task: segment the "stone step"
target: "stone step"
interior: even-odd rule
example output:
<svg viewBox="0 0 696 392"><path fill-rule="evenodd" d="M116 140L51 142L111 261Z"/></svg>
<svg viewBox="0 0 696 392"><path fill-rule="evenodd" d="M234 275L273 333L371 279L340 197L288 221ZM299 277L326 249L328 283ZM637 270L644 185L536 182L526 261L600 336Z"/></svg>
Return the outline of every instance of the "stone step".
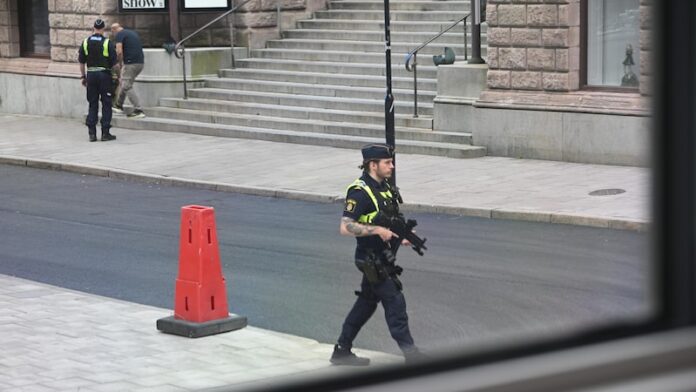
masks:
<svg viewBox="0 0 696 392"><path fill-rule="evenodd" d="M469 12L467 11L458 10L436 11L427 11L429 12L417 11L391 10L390 6L390 22L407 21L415 21L424 22L428 21L441 22L453 22L462 18ZM369 20L384 21L384 14L383 10L359 10L355 9L351 10L332 9L324 11L316 11L314 14L314 19L331 20Z"/></svg>
<svg viewBox="0 0 696 392"><path fill-rule="evenodd" d="M332 119L326 120L299 118L288 118L276 116L268 116L218 112L209 110L199 110L164 107L147 108L148 116L158 118L235 126L291 131L318 133L353 136L372 137L378 138L384 136L385 131L384 118L378 124L341 122ZM395 135L400 140L413 140L429 142L471 144L471 135L463 133L451 133L435 132L430 129L421 129L401 127L395 127Z"/></svg>
<svg viewBox="0 0 696 392"><path fill-rule="evenodd" d="M297 22L297 28L302 29L318 29L325 30L329 29L361 31L379 31L384 32L384 22L377 20L340 20L318 19L309 19L307 20L301 20ZM391 32L430 32L434 31L438 32L448 27L451 23L447 22L419 21L395 21L390 23ZM452 28L449 32L463 34L463 24L460 24ZM484 25L482 25L482 31L484 31Z"/></svg>
<svg viewBox="0 0 696 392"><path fill-rule="evenodd" d="M320 84L299 83L278 81L251 80L227 78L206 79L206 87L214 89L224 89L238 91L252 91L327 97L367 99L382 99L385 94L385 88L345 86L338 85L328 86ZM406 89L399 89L393 88L392 92L395 100L402 102L413 102L414 96L412 88ZM432 103L436 95L436 91L418 90L418 103Z"/></svg>
<svg viewBox="0 0 696 392"><path fill-rule="evenodd" d="M384 143L384 137L374 138L359 136L336 135L307 132L301 132L207 123L151 117L139 119L131 119L121 116L116 116L113 121L115 127L131 129L189 133L212 136L250 139L299 144L327 146L341 148L359 149L367 143ZM409 140L398 140L396 144L396 152L401 153L442 156L454 158L472 158L486 156L485 148L462 144L429 142Z"/></svg>
<svg viewBox="0 0 696 392"><path fill-rule="evenodd" d="M320 61L311 61L287 59L257 58L246 58L248 59L237 60L236 64L239 68L272 70L299 71L343 74L370 75L385 76L386 65L378 63L355 63ZM437 76L437 68L432 65L418 65L418 79L429 79L436 80ZM404 65L398 66L392 65L392 76L412 78L413 74L405 69Z"/></svg>
<svg viewBox="0 0 696 392"><path fill-rule="evenodd" d="M384 42L384 31L362 31L340 30L300 29L283 31L283 38L300 39L340 40L357 41ZM399 44L415 44L419 45L429 40L439 32L422 32L418 33L400 32L391 33L392 45ZM434 43L443 44L463 45L464 37L463 33L453 33L447 32L434 41ZM486 43L486 35L482 33L482 44ZM468 34L469 46L471 45L471 33Z"/></svg>
<svg viewBox="0 0 696 392"><path fill-rule="evenodd" d="M392 0L390 3L390 11L400 11L404 10L415 11L460 11L468 13L472 2L468 1L400 1ZM343 0L339 1L329 1L329 9L377 10L384 11L384 2L380 0L375 1L369 0Z"/></svg>
<svg viewBox="0 0 696 392"><path fill-rule="evenodd" d="M273 92L249 91L207 88L189 90L189 97L196 98L218 100L228 100L278 105L320 108L355 111L384 112L384 93L380 99L350 98L306 95L277 93ZM413 101L394 100L395 114L413 114ZM433 103L419 102L419 115L433 116Z"/></svg>
<svg viewBox="0 0 696 392"><path fill-rule="evenodd" d="M327 109L315 107L278 105L226 100L215 100L192 98L187 99L177 98L160 98L159 106L195 110L207 110L225 113L232 113L263 116L273 116L289 118L353 123L384 124L384 112L352 111L347 110ZM432 130L432 117L423 115L416 118L412 114L395 114L395 127L418 128L426 130ZM466 143L470 143L470 136L468 134Z"/></svg>
<svg viewBox="0 0 696 392"><path fill-rule="evenodd" d="M385 88L363 87L335 85L328 86L321 84L301 83L278 81L252 80L225 78L216 78L214 79L205 79L206 87L216 89L228 89L238 91L250 91L319 96L348 98L371 99L378 99L385 96ZM395 100L413 102L413 89L391 89ZM426 91L418 91L418 98L419 102L423 102L432 103L436 95L436 91Z"/></svg>
<svg viewBox="0 0 696 392"><path fill-rule="evenodd" d="M354 63L368 63L383 64L385 61L385 54L376 52L374 53L345 51L300 49L280 49L269 48L265 49L251 50L252 57L257 58L287 59L294 60L319 61ZM403 68L405 61L406 53L396 53L392 52L391 59L392 63L392 67ZM457 56L456 61L463 61L464 56ZM486 52L482 47L482 57L486 58Z"/></svg>
<svg viewBox="0 0 696 392"><path fill-rule="evenodd" d="M385 47L384 42L376 41L358 41L336 40L308 39L295 39L287 38L287 39L267 41L267 48L280 49L322 50L370 53L384 53ZM419 51L419 55L426 56L438 55L444 53L445 47L450 47L459 56L464 56L463 36L462 41L458 44L446 44L434 42L425 47ZM393 53L407 53L419 46L421 44L396 43L392 42L392 49ZM469 44L469 53L471 53L471 47Z"/></svg>
<svg viewBox="0 0 696 392"><path fill-rule="evenodd" d="M316 84L353 86L385 88L386 84L386 80L384 76L378 75L364 75L329 73L319 73L263 69L253 68L238 68L234 69L226 69L220 70L220 76L224 78L238 78L250 80L267 80L293 82L302 82ZM413 89L413 77L392 77L392 84L393 88L406 89ZM419 77L418 82L418 91L436 91L438 82L434 79L427 79Z"/></svg>

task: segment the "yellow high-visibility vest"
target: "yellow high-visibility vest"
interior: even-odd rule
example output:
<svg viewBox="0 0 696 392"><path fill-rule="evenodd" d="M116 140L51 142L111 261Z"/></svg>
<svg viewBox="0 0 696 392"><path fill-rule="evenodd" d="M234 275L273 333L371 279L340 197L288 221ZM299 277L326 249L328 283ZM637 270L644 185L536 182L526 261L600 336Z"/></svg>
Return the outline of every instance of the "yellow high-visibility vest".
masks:
<svg viewBox="0 0 696 392"><path fill-rule="evenodd" d="M359 223L371 223L380 210L378 201L375 195L372 190L362 179L358 178L352 183L348 186L346 192L354 188L358 188L365 191L372 201L375 207L375 211L368 214L361 215L358 220ZM390 189L385 190L387 191L380 192L380 196L386 200L392 199L392 194Z"/></svg>

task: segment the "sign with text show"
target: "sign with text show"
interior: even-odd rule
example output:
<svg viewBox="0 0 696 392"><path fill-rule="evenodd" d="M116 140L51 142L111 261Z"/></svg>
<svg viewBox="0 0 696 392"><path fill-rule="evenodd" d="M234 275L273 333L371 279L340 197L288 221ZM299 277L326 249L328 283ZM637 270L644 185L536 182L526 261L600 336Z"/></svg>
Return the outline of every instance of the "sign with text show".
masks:
<svg viewBox="0 0 696 392"><path fill-rule="evenodd" d="M119 0L119 12L138 11L136 12L149 11L168 11L168 0Z"/></svg>

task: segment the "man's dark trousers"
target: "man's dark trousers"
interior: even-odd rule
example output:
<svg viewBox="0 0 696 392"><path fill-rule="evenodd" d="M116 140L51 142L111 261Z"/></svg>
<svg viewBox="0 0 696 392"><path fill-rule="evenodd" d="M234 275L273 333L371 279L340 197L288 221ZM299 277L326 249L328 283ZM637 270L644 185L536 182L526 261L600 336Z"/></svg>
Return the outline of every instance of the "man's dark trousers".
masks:
<svg viewBox="0 0 696 392"><path fill-rule="evenodd" d="M403 351L407 351L413 348L414 342L409 330L405 299L403 294L391 278L371 285L363 274L361 285L361 291L353 307L346 318L338 342L341 347L351 348L353 341L362 327L374 313L380 300L385 310L385 317L391 335Z"/></svg>
<svg viewBox="0 0 696 392"><path fill-rule="evenodd" d="M87 99L89 103L89 110L86 122L90 135L96 135L96 125L98 117L99 100L101 96L102 110L101 126L102 136L108 134L111 126L112 112L112 97L111 95L112 81L111 73L107 71L101 71L97 72L88 72L86 77L87 83Z"/></svg>

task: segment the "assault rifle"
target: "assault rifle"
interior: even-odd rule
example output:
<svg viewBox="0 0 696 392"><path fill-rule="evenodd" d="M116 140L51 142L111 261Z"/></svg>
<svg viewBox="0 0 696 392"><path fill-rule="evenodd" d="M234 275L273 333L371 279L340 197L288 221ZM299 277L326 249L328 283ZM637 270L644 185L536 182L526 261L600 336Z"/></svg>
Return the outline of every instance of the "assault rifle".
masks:
<svg viewBox="0 0 696 392"><path fill-rule="evenodd" d="M413 219L405 219L404 215L399 210L399 203L403 203L397 187L393 187L392 190L393 197L388 206L379 212L373 220L374 224L387 228L399 236L390 240L391 251L395 255L403 239L409 240L412 249L422 257L424 254L423 250L427 250L425 243L428 238L421 238L413 232L413 228L417 225L417 221Z"/></svg>

